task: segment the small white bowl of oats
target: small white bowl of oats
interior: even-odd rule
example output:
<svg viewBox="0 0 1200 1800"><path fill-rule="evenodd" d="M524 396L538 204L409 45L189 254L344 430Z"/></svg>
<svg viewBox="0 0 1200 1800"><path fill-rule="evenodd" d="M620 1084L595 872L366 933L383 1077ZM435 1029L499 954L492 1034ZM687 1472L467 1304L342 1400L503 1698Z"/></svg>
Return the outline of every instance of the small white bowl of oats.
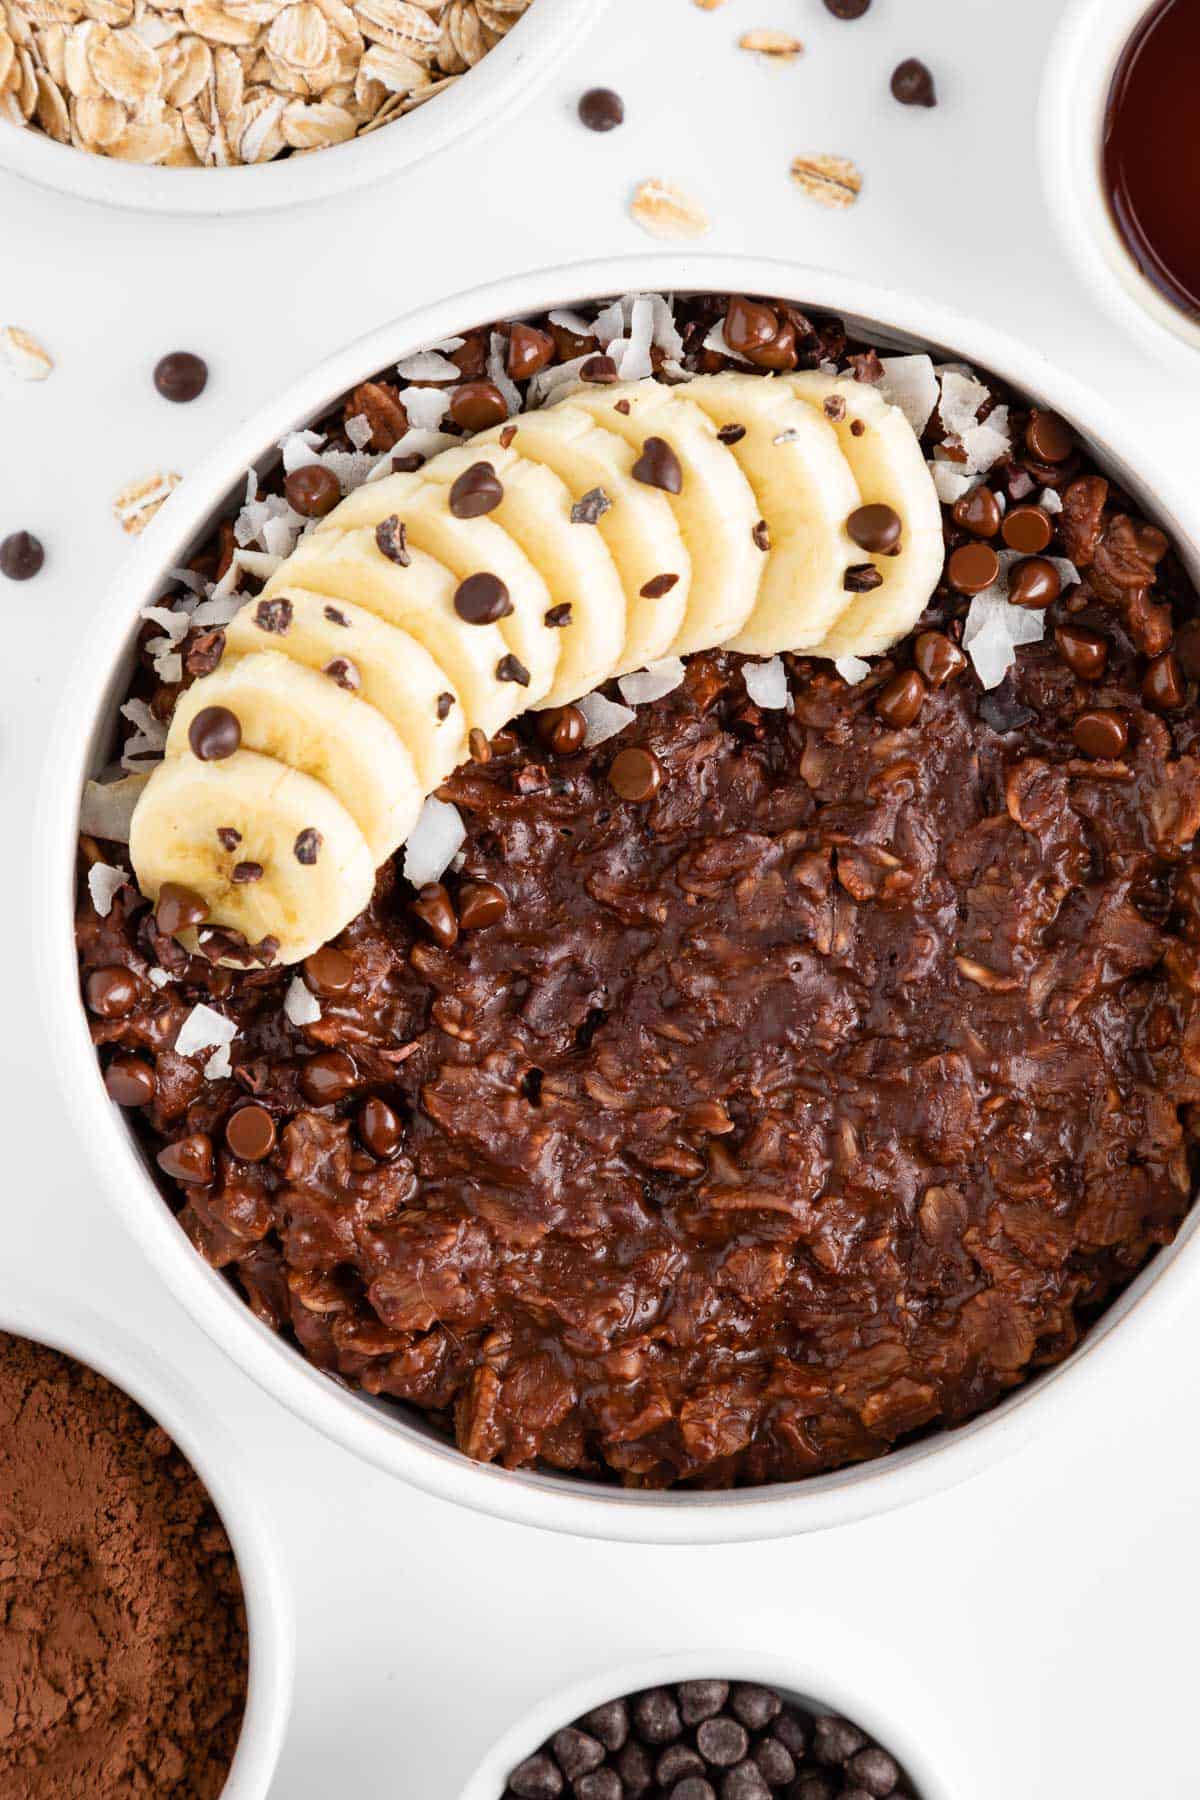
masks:
<svg viewBox="0 0 1200 1800"><path fill-rule="evenodd" d="M608 0L0 0L0 167L45 186L124 208L205 215L295 205L390 177L511 113L539 89Z"/></svg>

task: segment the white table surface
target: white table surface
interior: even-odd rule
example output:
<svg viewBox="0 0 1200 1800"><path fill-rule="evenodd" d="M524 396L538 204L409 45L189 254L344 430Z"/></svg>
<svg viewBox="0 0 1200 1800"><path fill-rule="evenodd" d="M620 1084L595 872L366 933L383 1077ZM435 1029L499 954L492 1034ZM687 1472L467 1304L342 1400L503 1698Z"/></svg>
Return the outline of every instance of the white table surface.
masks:
<svg viewBox="0 0 1200 1800"><path fill-rule="evenodd" d="M709 13L684 0L615 0L607 19L528 115L399 184L303 213L182 221L106 212L0 177L0 320L29 327L52 349L58 367L41 387L0 379L0 534L28 527L49 547L44 575L0 594L11 688L0 718L0 802L6 875L0 894L1 991L12 1028L0 1035L0 1095L7 1155L0 1257L5 1267L116 1316L192 1377L237 1436L276 1521L296 1590L300 1638L295 1709L275 1800L452 1800L488 1741L547 1689L608 1663L703 1642L818 1652L827 1633L842 1658L898 1663L927 1691L945 1756L966 1771L961 1800L1167 1800L1195 1792L1195 1620L1200 1608L1200 1455L1195 1394L1200 1312L1144 1334L1109 1383L1083 1383L1060 1434L969 1486L906 1513L824 1536L759 1547L658 1552L543 1536L440 1505L355 1462L266 1399L187 1319L107 1210L83 1146L70 1138L37 1014L28 951L32 895L22 875L44 742L64 667L125 546L108 508L118 486L161 465L187 472L228 427L334 346L437 294L527 266L650 246L624 211L632 183L647 175L677 176L711 208L713 249L766 252L863 272L942 297L1036 342L1123 407L1130 433L1195 475L1187 429L1195 398L1100 315L1051 240L1036 172L1033 111L1056 0L877 0L867 20L838 24L817 0L735 0ZM788 183L788 160L801 150L851 153L867 175L860 205L837 215L810 204ZM213 373L200 403L172 408L150 386L154 360L175 347L204 353ZM914 53L934 67L943 102L934 113L898 108L886 92L891 66ZM809 53L792 67L765 67L733 46L738 31L763 24L795 30ZM626 128L602 139L576 125L573 102L592 83L615 85L628 101Z"/></svg>

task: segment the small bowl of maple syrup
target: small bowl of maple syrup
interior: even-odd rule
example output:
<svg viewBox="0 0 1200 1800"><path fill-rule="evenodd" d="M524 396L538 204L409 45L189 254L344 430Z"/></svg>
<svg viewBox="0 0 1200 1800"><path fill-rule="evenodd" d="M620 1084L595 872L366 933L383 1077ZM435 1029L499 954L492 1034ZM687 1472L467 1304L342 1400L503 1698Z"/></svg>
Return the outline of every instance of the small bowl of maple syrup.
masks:
<svg viewBox="0 0 1200 1800"><path fill-rule="evenodd" d="M1050 48L1041 101L1039 123L1043 180L1055 220L1092 292L1143 342L1177 357L1183 346L1200 352L1200 112L1194 99L1200 76L1200 0L1073 0Z"/></svg>

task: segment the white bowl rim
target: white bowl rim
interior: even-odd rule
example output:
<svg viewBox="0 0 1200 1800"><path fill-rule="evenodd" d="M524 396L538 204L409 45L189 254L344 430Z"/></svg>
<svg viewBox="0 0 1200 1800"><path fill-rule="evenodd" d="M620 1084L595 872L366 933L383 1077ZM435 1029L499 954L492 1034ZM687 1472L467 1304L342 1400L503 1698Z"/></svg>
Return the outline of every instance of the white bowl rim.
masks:
<svg viewBox="0 0 1200 1800"><path fill-rule="evenodd" d="M870 1640L847 1636L822 1621L812 1629L820 1650L782 1653L750 1647L694 1648L628 1662L610 1662L542 1697L494 1740L460 1791L457 1800L501 1800L509 1773L561 1728L600 1704L656 1687L700 1678L755 1682L772 1687L799 1704L845 1716L869 1734L900 1763L919 1800L953 1800L971 1791L964 1771L952 1767L957 1753L946 1743L945 1712L909 1670Z"/></svg>
<svg viewBox="0 0 1200 1800"><path fill-rule="evenodd" d="M125 163L58 143L41 132L0 123L0 167L44 187L119 208L192 216L236 213L308 204L335 194L384 182L452 145L463 145L492 126L502 116L511 117L551 76L609 4L611 0L537 0L508 35L454 86L404 118L341 145L248 167L198 170L172 169Z"/></svg>
<svg viewBox="0 0 1200 1800"><path fill-rule="evenodd" d="M100 1373L134 1400L161 1425L192 1466L210 1496L229 1537L242 1585L247 1619L249 1658L246 1708L235 1754L220 1800L265 1800L279 1759L291 1705L294 1657L294 1628L291 1602L274 1539L268 1531L259 1501L239 1474L240 1456L232 1436L197 1391L165 1364L159 1351L139 1342L92 1310L22 1283L19 1290L7 1277L0 1287L0 1329L56 1349Z"/></svg>
<svg viewBox="0 0 1200 1800"><path fill-rule="evenodd" d="M1184 1251L1200 1222L1200 1207L1192 1210L1172 1245L1155 1256L1068 1358L969 1423L860 1465L794 1483L714 1492L643 1492L481 1464L326 1377L264 1324L193 1248L145 1170L133 1137L105 1092L79 997L73 941L76 796L89 772L93 729L130 637L137 607L158 597L164 572L188 555L201 527L241 481L244 470L294 427L307 422L359 381L402 355L471 324L623 291L744 291L788 295L815 309L880 322L880 332L927 342L1005 377L1019 390L1075 420L1101 456L1168 527L1200 580L1200 516L1195 499L1157 467L1154 452L1102 401L1035 351L934 302L832 271L761 258L674 252L608 259L521 274L435 302L373 331L312 369L244 424L171 497L121 568L87 638L78 648L47 747L35 850L38 891L34 949L48 1034L80 1137L101 1168L105 1191L153 1265L196 1321L258 1384L337 1443L431 1494L513 1522L610 1540L663 1543L750 1542L858 1521L961 1483L1046 1428L1084 1374L1112 1364L1150 1313L1162 1319L1188 1286Z"/></svg>
<svg viewBox="0 0 1200 1800"><path fill-rule="evenodd" d="M1101 144L1106 103L1120 56L1143 20L1160 4L1160 0L1071 0L1049 46L1038 108L1037 133L1044 191L1057 229L1086 284L1128 330L1146 338L1158 352L1177 364L1185 360L1194 378L1196 366L1194 351L1200 348L1200 322L1167 300L1136 264L1114 221L1101 180Z"/></svg>

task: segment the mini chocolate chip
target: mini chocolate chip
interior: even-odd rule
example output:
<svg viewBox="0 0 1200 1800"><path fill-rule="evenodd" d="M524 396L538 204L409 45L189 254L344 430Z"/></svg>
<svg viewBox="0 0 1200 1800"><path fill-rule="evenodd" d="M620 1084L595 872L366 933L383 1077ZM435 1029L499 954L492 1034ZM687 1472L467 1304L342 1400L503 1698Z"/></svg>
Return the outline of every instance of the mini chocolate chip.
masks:
<svg viewBox="0 0 1200 1800"><path fill-rule="evenodd" d="M674 1697L667 1688L656 1688L639 1694L633 1704L634 1727L645 1743L656 1745L673 1741L681 1735L683 1727Z"/></svg>
<svg viewBox="0 0 1200 1800"><path fill-rule="evenodd" d="M237 751L241 742L241 727L237 716L226 707L217 705L203 708L194 715L188 730L188 741L193 754L200 760L206 762L226 759Z"/></svg>
<svg viewBox="0 0 1200 1800"><path fill-rule="evenodd" d="M107 1019L116 1019L128 1015L138 1003L138 985L135 976L123 966L114 965L93 971L87 978L85 989L86 1002L90 1010L98 1016Z"/></svg>
<svg viewBox="0 0 1200 1800"><path fill-rule="evenodd" d="M348 1096L359 1083L358 1073L352 1058L343 1050L335 1049L318 1053L307 1060L300 1071L299 1084L302 1092L312 1105L326 1105L335 1104Z"/></svg>
<svg viewBox="0 0 1200 1800"><path fill-rule="evenodd" d="M618 752L609 768L608 775L609 784L624 801L637 804L650 800L658 791L662 782L662 767L653 752L639 746L630 746Z"/></svg>
<svg viewBox="0 0 1200 1800"><path fill-rule="evenodd" d="M353 977L353 964L349 956L333 946L325 945L306 958L304 964L305 976L309 986L320 996L333 996L344 992L350 987Z"/></svg>
<svg viewBox="0 0 1200 1800"><path fill-rule="evenodd" d="M967 659L963 653L944 633L931 630L919 634L914 645L913 657L916 667L931 687L937 690L966 667Z"/></svg>
<svg viewBox="0 0 1200 1800"><path fill-rule="evenodd" d="M331 469L320 463L312 463L292 470L285 478L284 487L285 498L294 511L309 519L327 516L341 500L341 488L339 480Z"/></svg>
<svg viewBox="0 0 1200 1800"><path fill-rule="evenodd" d="M507 910L507 900L502 890L493 883L485 881L467 881L460 886L458 901L458 919L462 929L479 929L495 923L504 917Z"/></svg>
<svg viewBox="0 0 1200 1800"><path fill-rule="evenodd" d="M987 539L994 537L1001 527L1002 513L996 494L986 486L981 485L961 497L954 503L952 514L955 524L978 538Z"/></svg>
<svg viewBox="0 0 1200 1800"><path fill-rule="evenodd" d="M849 1721L834 1715L821 1715L815 1720L812 1753L817 1762L830 1767L843 1765L853 1755L867 1744L866 1735Z"/></svg>
<svg viewBox="0 0 1200 1800"><path fill-rule="evenodd" d="M770 529L768 523L765 519L759 519L752 529L752 540L757 548L764 553L768 553L771 548L771 542Z"/></svg>
<svg viewBox="0 0 1200 1800"><path fill-rule="evenodd" d="M451 396L449 411L451 419L466 432L478 433L505 422L508 417L508 405L501 391L492 381L484 379L466 382L459 386Z"/></svg>
<svg viewBox="0 0 1200 1800"><path fill-rule="evenodd" d="M549 365L553 359L555 347L553 338L547 333L522 323L514 323L510 330L506 360L506 370L512 380L523 382Z"/></svg>
<svg viewBox="0 0 1200 1800"><path fill-rule="evenodd" d="M887 1800L894 1792L900 1780L900 1769L892 1757L878 1745L869 1745L853 1755L846 1764L846 1772L863 1792L874 1800Z"/></svg>
<svg viewBox="0 0 1200 1800"><path fill-rule="evenodd" d="M749 1747L748 1734L742 1725L731 1717L721 1715L701 1722L696 1733L696 1745L706 1762L716 1767L733 1767L744 1759Z"/></svg>
<svg viewBox="0 0 1200 1800"><path fill-rule="evenodd" d="M790 320L784 319L769 342L746 353L750 363L757 367L774 371L794 370L799 360L796 349L795 329Z"/></svg>
<svg viewBox="0 0 1200 1800"><path fill-rule="evenodd" d="M297 836L294 842L293 851L296 860L302 865L311 866L316 864L323 841L322 836L315 828L305 828Z"/></svg>
<svg viewBox="0 0 1200 1800"><path fill-rule="evenodd" d="M386 1161L395 1155L403 1139L403 1122L391 1106L378 1097L370 1097L363 1104L358 1114L357 1125L359 1136L368 1151L380 1161Z"/></svg>
<svg viewBox="0 0 1200 1800"><path fill-rule="evenodd" d="M348 657L340 656L332 659L323 666L322 673L331 679L341 688L349 692L356 692L362 687L362 676L356 664Z"/></svg>
<svg viewBox="0 0 1200 1800"><path fill-rule="evenodd" d="M997 553L982 541L961 546L951 554L947 567L947 578L951 587L961 594L972 595L984 591L998 579L1000 565Z"/></svg>
<svg viewBox="0 0 1200 1800"><path fill-rule="evenodd" d="M851 421L850 427L851 435L857 438L865 435L867 427L865 421L860 418L856 418Z"/></svg>
<svg viewBox="0 0 1200 1800"><path fill-rule="evenodd" d="M731 296L723 323L724 338L730 349L739 355L746 356L773 343L780 328L779 315L773 307L762 302L751 300L744 296Z"/></svg>
<svg viewBox="0 0 1200 1800"><path fill-rule="evenodd" d="M743 425L736 423L728 423L719 428L716 435L721 443L727 446L732 446L746 437L746 429Z"/></svg>
<svg viewBox="0 0 1200 1800"><path fill-rule="evenodd" d="M231 871L231 880L236 884L242 885L255 883L263 878L264 870L263 865L259 862L247 860L236 863Z"/></svg>
<svg viewBox="0 0 1200 1800"><path fill-rule="evenodd" d="M831 422L838 423L845 420L847 412L846 399L841 395L827 395L823 402L823 411L825 415Z"/></svg>
<svg viewBox="0 0 1200 1800"><path fill-rule="evenodd" d="M193 891L179 884L168 882L161 886L156 905L155 918L158 931L166 936L173 936L181 930L204 923L209 915L209 908L204 899Z"/></svg>
<svg viewBox="0 0 1200 1800"><path fill-rule="evenodd" d="M918 715L927 692L926 685L921 675L915 669L899 673L890 679L875 697L874 710L883 722L895 728L904 728L912 724Z"/></svg>
<svg viewBox="0 0 1200 1800"><path fill-rule="evenodd" d="M597 1739L573 1726L568 1726L555 1733L550 1742L550 1748L556 1762L566 1778L573 1782L583 1775L599 1767L605 1761L605 1748Z"/></svg>
<svg viewBox="0 0 1200 1800"><path fill-rule="evenodd" d="M874 564L868 562L847 567L843 576L843 590L853 593L863 593L872 591L883 585L883 576Z"/></svg>
<svg viewBox="0 0 1200 1800"><path fill-rule="evenodd" d="M696 1750L684 1743L677 1742L668 1746L660 1755L655 1767L655 1776L660 1788L668 1789L688 1775L704 1775L705 1764Z"/></svg>
<svg viewBox="0 0 1200 1800"><path fill-rule="evenodd" d="M540 1751L527 1759L511 1772L508 1778L509 1790L521 1800L557 1800L563 1791L564 1783L562 1774L550 1756Z"/></svg>
<svg viewBox="0 0 1200 1800"><path fill-rule="evenodd" d="M231 1114L225 1125L225 1141L231 1153L240 1160L255 1163L262 1161L269 1155L276 1141L276 1126L271 1114L262 1105L251 1103L240 1107Z"/></svg>
<svg viewBox="0 0 1200 1800"><path fill-rule="evenodd" d="M1041 557L1031 556L1015 564L1009 572L1009 603L1033 610L1046 610L1061 594L1061 579L1053 563Z"/></svg>
<svg viewBox="0 0 1200 1800"><path fill-rule="evenodd" d="M623 1784L627 1800L640 1800L655 1786L651 1762L646 1748L635 1739L630 1739L617 1755L617 1770Z"/></svg>
<svg viewBox="0 0 1200 1800"><path fill-rule="evenodd" d="M594 525L612 507L612 501L602 488L596 487L586 492L571 508L571 523Z"/></svg>
<svg viewBox="0 0 1200 1800"><path fill-rule="evenodd" d="M104 1080L107 1093L116 1104L127 1107L147 1105L154 1099L157 1088L156 1075L153 1066L139 1057L129 1055L116 1057L105 1071Z"/></svg>
<svg viewBox="0 0 1200 1800"><path fill-rule="evenodd" d="M1007 546L1024 556L1037 556L1049 546L1053 537L1053 526L1047 513L1038 505L1020 505L1013 508L1005 515L1002 526L1002 537Z"/></svg>
<svg viewBox="0 0 1200 1800"><path fill-rule="evenodd" d="M1056 413L1034 409L1025 430L1025 443L1028 450L1040 462L1054 464L1066 461L1072 453L1075 441L1070 428Z"/></svg>
<svg viewBox="0 0 1200 1800"><path fill-rule="evenodd" d="M466 578L458 587L454 596L454 606L457 613L465 622L478 625L492 624L512 613L513 607L508 589L500 578L489 572L478 572Z"/></svg>
<svg viewBox="0 0 1200 1800"><path fill-rule="evenodd" d="M1076 719L1072 728L1072 736L1077 746L1091 759L1110 760L1120 757L1128 745L1129 737L1128 723L1120 713L1108 708L1095 708L1081 713Z"/></svg>
<svg viewBox="0 0 1200 1800"><path fill-rule="evenodd" d="M776 1692L760 1684L742 1683L733 1687L730 1704L734 1716L751 1731L761 1731L782 1711L782 1701Z"/></svg>
<svg viewBox="0 0 1200 1800"><path fill-rule="evenodd" d="M206 387L208 376L208 367L205 360L191 352L179 351L165 355L159 360L153 371L154 386L161 396L174 403L188 403L199 397Z"/></svg>
<svg viewBox="0 0 1200 1800"><path fill-rule="evenodd" d="M560 603L548 609L544 616L543 623L550 628L563 628L570 625L572 621L572 603Z"/></svg>
<svg viewBox="0 0 1200 1800"><path fill-rule="evenodd" d="M578 112L581 122L592 132L606 133L618 127L624 122L625 110L622 98L612 89L598 87L587 90L581 97L578 104Z"/></svg>
<svg viewBox="0 0 1200 1800"><path fill-rule="evenodd" d="M504 491L492 465L484 460L472 465L456 478L449 491L449 506L453 515L461 520L488 515L502 503Z"/></svg>
<svg viewBox="0 0 1200 1800"><path fill-rule="evenodd" d="M708 1780L702 1777L687 1776L670 1791L670 1800L717 1800L716 1791Z"/></svg>
<svg viewBox="0 0 1200 1800"><path fill-rule="evenodd" d="M530 681L530 673L515 655L507 654L497 662L495 673L498 681L515 683L527 687Z"/></svg>
<svg viewBox="0 0 1200 1800"><path fill-rule="evenodd" d="M508 449L515 440L518 434L518 428L515 424L509 423L502 428L499 435L498 442L501 448Z"/></svg>
<svg viewBox="0 0 1200 1800"><path fill-rule="evenodd" d="M388 516L377 525L375 533L376 545L382 555L390 561L404 568L411 564L412 559L407 547L405 526L394 513Z"/></svg>
<svg viewBox="0 0 1200 1800"><path fill-rule="evenodd" d="M614 410L625 416L629 416L632 410L631 403L628 399L622 399L614 403Z"/></svg>
<svg viewBox="0 0 1200 1800"><path fill-rule="evenodd" d="M447 718L455 703L455 696L446 690L438 695L436 705L436 715L439 722L443 722Z"/></svg>
<svg viewBox="0 0 1200 1800"><path fill-rule="evenodd" d="M630 1722L627 1704L622 1698L602 1704L595 1708L578 1721L579 1726L596 1738L612 1753L618 1752L629 1738Z"/></svg>
<svg viewBox="0 0 1200 1800"><path fill-rule="evenodd" d="M729 1682L717 1680L692 1680L680 1684L678 1690L680 1708L685 1724L692 1726L719 1713L729 1698Z"/></svg>
<svg viewBox="0 0 1200 1800"><path fill-rule="evenodd" d="M328 604L323 607L323 613L326 621L340 628L349 628L350 622L346 615L337 608Z"/></svg>
<svg viewBox="0 0 1200 1800"><path fill-rule="evenodd" d="M764 1778L771 1787L784 1787L793 1780L796 1772L796 1764L792 1755L785 1745L775 1737L765 1737L757 1744L752 1753L755 1761Z"/></svg>
<svg viewBox="0 0 1200 1800"><path fill-rule="evenodd" d="M204 1133L197 1132L168 1144L156 1154L156 1162L164 1173L179 1182L203 1185L211 1181L213 1173L213 1148L211 1139Z"/></svg>
<svg viewBox="0 0 1200 1800"><path fill-rule="evenodd" d="M721 1800L770 1800L770 1789L755 1761L746 1760L731 1769L722 1777L720 1789Z"/></svg>
<svg viewBox="0 0 1200 1800"><path fill-rule="evenodd" d="M439 882L427 882L420 887L409 909L425 927L434 941L444 948L450 948L458 941L459 923L452 901L444 885Z"/></svg>
<svg viewBox="0 0 1200 1800"><path fill-rule="evenodd" d="M573 1785L575 1800L623 1800L623 1788L620 1778L614 1769L604 1766L578 1777Z"/></svg>
<svg viewBox="0 0 1200 1800"><path fill-rule="evenodd" d="M597 355L587 359L579 368L579 377L581 381L594 385L612 385L618 381L618 371L615 361L606 355Z"/></svg>
<svg viewBox="0 0 1200 1800"><path fill-rule="evenodd" d="M582 748L587 730L586 720L580 709L573 704L541 713L537 720L537 733L542 743L559 754L572 754Z"/></svg>
<svg viewBox="0 0 1200 1800"><path fill-rule="evenodd" d="M873 555L886 555L896 551L900 543L902 528L901 518L891 506L880 503L861 506L850 514L846 522L847 534L858 547Z"/></svg>
<svg viewBox="0 0 1200 1800"><path fill-rule="evenodd" d="M1142 694L1148 704L1162 710L1175 710L1182 705L1186 697L1186 689L1178 660L1172 652L1168 651L1152 659L1148 665L1142 684Z"/></svg>
<svg viewBox="0 0 1200 1800"><path fill-rule="evenodd" d="M27 531L18 531L0 540L0 573L13 581L23 581L36 576L43 566L45 558L44 548L38 539Z"/></svg>
<svg viewBox="0 0 1200 1800"><path fill-rule="evenodd" d="M891 93L901 104L931 108L937 105L936 87L931 72L923 62L916 58L907 58L896 67L891 78Z"/></svg>
<svg viewBox="0 0 1200 1800"><path fill-rule="evenodd" d="M645 440L641 456L634 463L631 471L635 480L676 496L682 491L683 479L682 469L677 456L669 444L662 437L652 436Z"/></svg>
<svg viewBox="0 0 1200 1800"><path fill-rule="evenodd" d="M805 1758L808 1748L809 1736L806 1726L794 1712L785 1709L771 1726L771 1737L784 1745L797 1763Z"/></svg>
<svg viewBox="0 0 1200 1800"><path fill-rule="evenodd" d="M391 456L391 468L398 473L414 473L424 467L427 458L419 452L410 452Z"/></svg>
<svg viewBox="0 0 1200 1800"><path fill-rule="evenodd" d="M834 17L843 20L855 20L863 16L869 9L872 0L824 0L825 7Z"/></svg>
<svg viewBox="0 0 1200 1800"><path fill-rule="evenodd" d="M1109 642L1102 634L1072 623L1056 626L1054 634L1056 645L1065 664L1078 679L1092 681L1100 680L1106 670L1109 648Z"/></svg>
<svg viewBox="0 0 1200 1800"><path fill-rule="evenodd" d="M255 610L255 622L257 627L265 632L275 635L285 635L291 627L294 614L293 603L287 598L258 601Z"/></svg>
<svg viewBox="0 0 1200 1800"><path fill-rule="evenodd" d="M657 599L663 597L673 589L679 580L679 574L663 573L647 581L639 591L640 598Z"/></svg>

